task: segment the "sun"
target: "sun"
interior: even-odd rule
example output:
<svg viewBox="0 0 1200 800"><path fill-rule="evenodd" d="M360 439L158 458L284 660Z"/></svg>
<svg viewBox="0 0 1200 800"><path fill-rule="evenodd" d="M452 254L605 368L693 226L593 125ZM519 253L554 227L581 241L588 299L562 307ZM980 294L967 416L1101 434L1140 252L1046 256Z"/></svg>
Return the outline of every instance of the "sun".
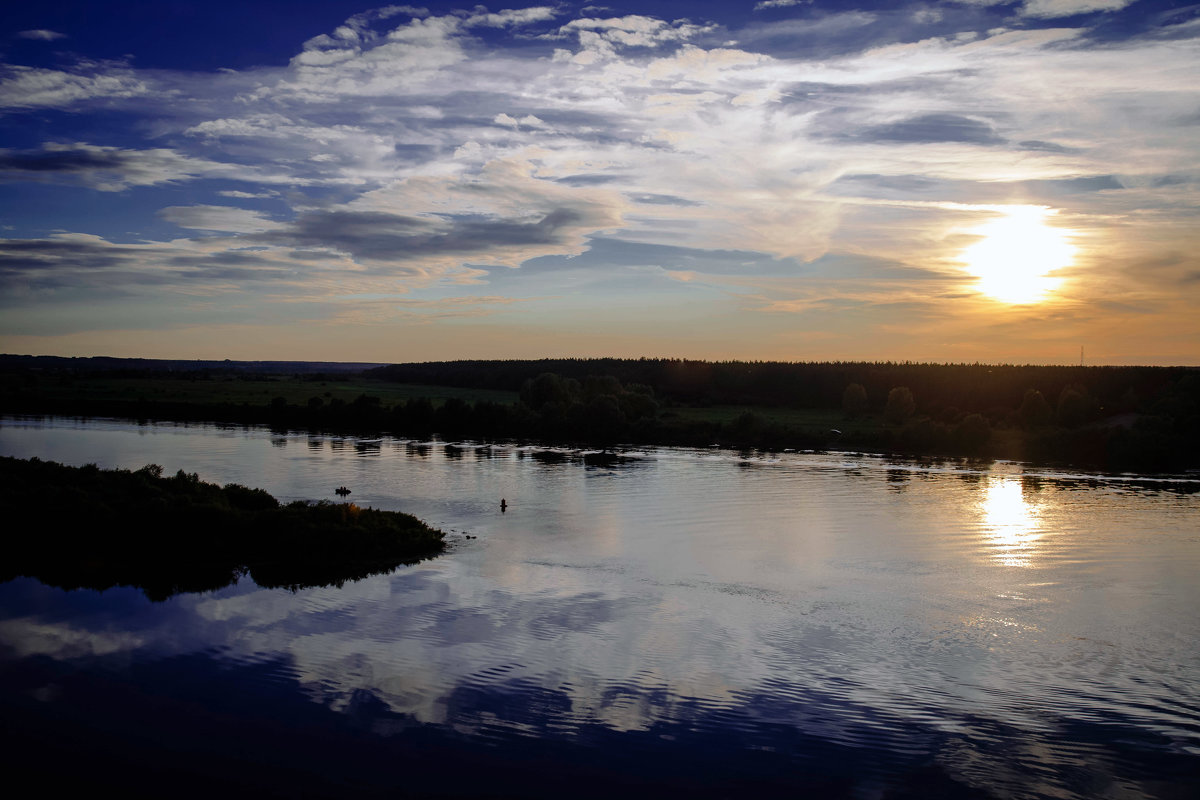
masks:
<svg viewBox="0 0 1200 800"><path fill-rule="evenodd" d="M971 230L972 234L982 237L979 241L965 249L960 256L970 273L979 278L977 289L997 300L1014 304L1037 303L1062 282L1050 274L1072 263L1076 249L1068 240L1068 232L1046 225L1045 218L1055 213L1051 208L1037 206L1014 206L1005 208L1002 216Z"/></svg>

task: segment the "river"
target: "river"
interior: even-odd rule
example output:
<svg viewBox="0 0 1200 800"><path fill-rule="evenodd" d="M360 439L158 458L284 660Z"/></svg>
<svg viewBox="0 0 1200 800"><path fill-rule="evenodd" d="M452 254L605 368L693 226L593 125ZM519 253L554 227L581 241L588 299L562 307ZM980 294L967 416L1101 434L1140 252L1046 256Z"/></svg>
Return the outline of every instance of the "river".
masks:
<svg viewBox="0 0 1200 800"><path fill-rule="evenodd" d="M46 769L48 786L119 785L135 793L267 790L292 796L362 794L573 796L692 794L698 796L1171 798L1200 796L1200 476L1143 479L1038 469L1015 463L913 462L849 453L750 453L666 448L634 451L626 463L597 468L566 452L556 459L529 447L356 439L249 428L95 420L4 418L0 423L0 454L126 469L154 463L213 481L262 487L282 500L334 498L333 488L349 486L358 505L407 511L448 532L445 555L341 587L264 591L247 578L223 590L152 603L133 588L63 591L24 577L0 585L0 691L10 758Z"/></svg>

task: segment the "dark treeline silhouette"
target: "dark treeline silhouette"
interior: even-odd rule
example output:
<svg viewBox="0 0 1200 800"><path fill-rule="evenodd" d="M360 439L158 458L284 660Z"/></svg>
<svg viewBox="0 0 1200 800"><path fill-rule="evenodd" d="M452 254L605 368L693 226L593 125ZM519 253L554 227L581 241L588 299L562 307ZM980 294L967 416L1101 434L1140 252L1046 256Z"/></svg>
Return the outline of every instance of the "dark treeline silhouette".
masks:
<svg viewBox="0 0 1200 800"><path fill-rule="evenodd" d="M25 574L59 587L104 589L117 585L134 585L155 601L180 592L220 589L248 573L260 586L292 588L336 584L391 570L403 563L412 563L441 551L443 534L409 515L328 502L279 504L268 492L235 484L217 486L184 472L164 478L161 467L151 464L136 471L99 469L94 465L78 468L45 461L0 457L0 503L6 523L6 553L0 569L0 582Z"/></svg>
<svg viewBox="0 0 1200 800"><path fill-rule="evenodd" d="M67 357L0 354L0 371L25 370L29 369L92 375L103 374L114 376L136 377L176 373L193 374L198 373L252 375L288 375L322 373L342 375L360 372L383 365L367 362L243 361L225 360L182 360L106 357Z"/></svg>
<svg viewBox="0 0 1200 800"><path fill-rule="evenodd" d="M592 375L610 376L622 383L650 386L661 400L688 405L753 405L770 407L839 408L846 386L856 382L864 387L872 407L881 412L890 389L906 385L920 401L922 413L936 414L947 408L978 412L997 408L1016 409L1029 388L1055 400L1065 388L1077 384L1085 386L1091 396L1103 402L1132 406L1156 396L1188 375L1200 376L1200 369L1184 367L1099 367L920 363L902 362L713 362L675 359L618 359L608 358L433 362L391 365L367 371L366 375L394 382L519 391L526 382L545 372L580 381Z"/></svg>
<svg viewBox="0 0 1200 800"><path fill-rule="evenodd" d="M620 444L709 446L769 449L830 448L916 454L1008 458L1118 470L1155 471L1200 466L1200 370L1184 367L1080 367L965 364L717 362L659 359L561 359L524 361L466 361L392 365L363 373L371 381L519 392L519 400L512 404L483 400L413 398L390 405L366 391L350 402L323 392L298 403L279 396L257 403L189 402L185 400L148 400L134 388L121 397L66 396L48 391L54 373L8 372L0 386L0 411L7 413L85 415L263 424L283 429L487 440L510 439L607 448Z"/></svg>

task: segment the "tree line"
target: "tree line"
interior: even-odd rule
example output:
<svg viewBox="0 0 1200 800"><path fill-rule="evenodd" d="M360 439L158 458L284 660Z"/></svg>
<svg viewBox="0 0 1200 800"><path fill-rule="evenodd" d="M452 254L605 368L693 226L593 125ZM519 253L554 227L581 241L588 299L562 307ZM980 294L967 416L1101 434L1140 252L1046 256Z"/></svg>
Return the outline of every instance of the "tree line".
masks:
<svg viewBox="0 0 1200 800"><path fill-rule="evenodd" d="M138 397L62 401L39 393L36 380L0 386L0 412L77 414L264 424L282 428L487 440L518 440L608 448L619 444L709 446L769 449L843 449L920 454L1013 458L1111 469L1158 470L1200 467L1200 370L1181 367L1058 367L978 364L714 362L662 359L564 359L528 361L468 361L394 365L363 373L376 380L519 392L518 402L413 399L388 405L367 392L350 401L316 395L299 404L278 396L263 404L148 400ZM807 422L788 421L787 410L820 411ZM728 405L743 409L734 416L717 413Z"/></svg>

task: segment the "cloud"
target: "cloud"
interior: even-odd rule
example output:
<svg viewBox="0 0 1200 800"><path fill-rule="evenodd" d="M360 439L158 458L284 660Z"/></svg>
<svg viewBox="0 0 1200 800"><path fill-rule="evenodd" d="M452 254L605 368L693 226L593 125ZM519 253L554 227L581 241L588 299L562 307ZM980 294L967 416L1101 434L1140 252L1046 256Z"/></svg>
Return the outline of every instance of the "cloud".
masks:
<svg viewBox="0 0 1200 800"><path fill-rule="evenodd" d="M48 108L68 108L90 101L125 99L143 96L151 93L151 85L146 79L125 66L82 62L73 72L16 65L0 65L0 108L19 109Z"/></svg>
<svg viewBox="0 0 1200 800"><path fill-rule="evenodd" d="M216 174L229 175L237 170L233 166L187 156L170 149L131 150L80 143L69 144L47 143L38 150L0 150L0 180L77 184L102 191L117 192L136 186L146 186L193 179L203 175Z"/></svg>
<svg viewBox="0 0 1200 800"><path fill-rule="evenodd" d="M698 201L669 194L645 193L636 193L628 195L630 199L637 203L653 205L695 206L702 204Z"/></svg>
<svg viewBox="0 0 1200 800"><path fill-rule="evenodd" d="M1038 18L1059 18L1101 11L1116 11L1132 5L1136 0L1026 0L1021 10L1022 15Z"/></svg>
<svg viewBox="0 0 1200 800"><path fill-rule="evenodd" d="M308 248L326 248L345 254L358 261L370 261L386 271L387 266L447 257L456 262L485 252L497 260L505 250L525 251L547 246L556 249L568 246L581 231L589 230L596 224L579 209L557 208L531 218L507 219L481 215L457 215L444 219L416 217L372 211L317 211L303 214L294 222L249 239L274 246Z"/></svg>
<svg viewBox="0 0 1200 800"><path fill-rule="evenodd" d="M216 193L220 196L238 199L267 199L279 196L278 192L270 191L253 193L237 190L223 190Z"/></svg>
<svg viewBox="0 0 1200 800"><path fill-rule="evenodd" d="M260 212L236 207L204 205L166 207L158 212L162 219L184 228L235 233L254 233L281 228L284 224L270 219Z"/></svg>
<svg viewBox="0 0 1200 800"><path fill-rule="evenodd" d="M628 15L623 17L603 18L584 18L572 20L558 29L558 36L576 35L583 51L571 57L577 63L589 63L596 57L611 57L617 49L634 47L651 48L666 44L684 41L714 29L713 25L698 25L685 20L668 21L641 15Z"/></svg>
<svg viewBox="0 0 1200 800"><path fill-rule="evenodd" d="M552 20L558 13L553 7L530 7L516 10L505 10L495 13L481 13L469 15L464 21L464 25L469 27L478 26L498 28L503 28L521 26Z"/></svg>
<svg viewBox="0 0 1200 800"><path fill-rule="evenodd" d="M767 9L792 7L804 4L811 3L811 0L761 0L754 5L754 11Z"/></svg>
<svg viewBox="0 0 1200 800"><path fill-rule="evenodd" d="M988 122L953 114L938 113L921 115L867 128L854 134L853 138L898 143L964 143L990 145L1003 143L1003 139L996 134L994 129Z"/></svg>
<svg viewBox="0 0 1200 800"><path fill-rule="evenodd" d="M44 41L54 41L60 39L67 38L66 34L63 34L55 31L44 29L34 29L17 32L17 36L24 39Z"/></svg>
<svg viewBox="0 0 1200 800"><path fill-rule="evenodd" d="M774 274L795 275L805 272L802 263L792 258L777 258L767 253L746 250L736 251L654 244L604 237L591 237L586 248L580 255L566 256L553 255L531 259L522 264L521 273L538 273L568 270L609 270L620 267L653 267L665 270L682 271L692 274L757 276Z"/></svg>

